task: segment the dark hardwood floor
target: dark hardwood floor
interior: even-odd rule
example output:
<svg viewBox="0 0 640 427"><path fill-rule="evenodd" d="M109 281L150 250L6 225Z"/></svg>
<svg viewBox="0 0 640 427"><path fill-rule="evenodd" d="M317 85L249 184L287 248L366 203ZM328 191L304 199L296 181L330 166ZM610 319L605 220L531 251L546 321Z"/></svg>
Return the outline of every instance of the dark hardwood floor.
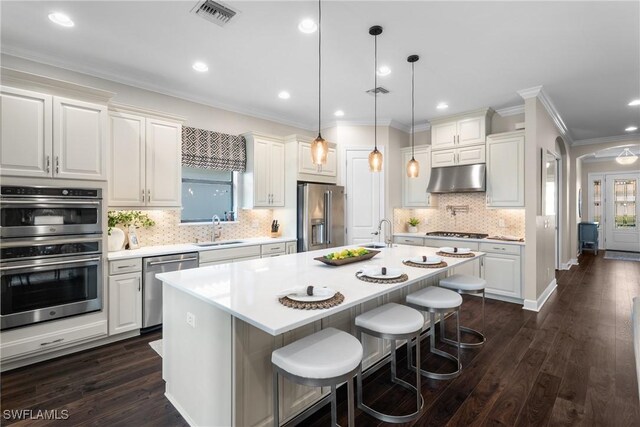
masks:
<svg viewBox="0 0 640 427"><path fill-rule="evenodd" d="M440 425L444 426L495 425L515 426L538 425L560 426L567 425L640 426L640 409L631 334L631 298L640 294L640 262L604 260L601 256L582 255L579 266L557 273L558 288L539 313L525 311L518 305L488 300L486 308L487 342L482 348L463 350L463 374L452 381L424 380L422 388L426 408L421 418L410 425ZM0 376L1 409L68 410L69 418L63 421L13 421L2 418L2 425L182 426L187 425L163 395L164 384L161 378L161 359L147 344L160 337L159 332L4 373ZM411 412L414 399L410 393L399 387L390 387L388 381L389 369L385 367L365 381L365 400L375 408L397 414ZM470 297L465 299L462 323L479 327L479 299ZM303 424L311 426L329 426L329 408L325 407ZM357 410L355 423L359 426L375 426L383 424ZM451 365L427 356L423 366L445 372ZM412 381L413 375L407 370L404 350L400 350L398 375ZM339 422L346 427L346 390L340 390ZM428 339L422 345L423 355L428 351Z"/></svg>

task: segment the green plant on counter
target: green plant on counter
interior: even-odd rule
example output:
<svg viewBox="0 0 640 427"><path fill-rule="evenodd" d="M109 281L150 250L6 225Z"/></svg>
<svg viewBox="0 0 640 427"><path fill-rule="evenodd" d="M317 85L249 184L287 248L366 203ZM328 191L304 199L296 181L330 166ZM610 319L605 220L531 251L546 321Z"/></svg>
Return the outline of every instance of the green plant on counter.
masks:
<svg viewBox="0 0 640 427"><path fill-rule="evenodd" d="M419 225L420 224L420 220L418 218L412 217L410 219L409 217L408 223L410 226L415 227Z"/></svg>
<svg viewBox="0 0 640 427"><path fill-rule="evenodd" d="M122 225L126 229L132 226L139 229L140 227L147 228L156 224L147 214L140 211L108 211L108 234L111 235L112 229L118 225Z"/></svg>

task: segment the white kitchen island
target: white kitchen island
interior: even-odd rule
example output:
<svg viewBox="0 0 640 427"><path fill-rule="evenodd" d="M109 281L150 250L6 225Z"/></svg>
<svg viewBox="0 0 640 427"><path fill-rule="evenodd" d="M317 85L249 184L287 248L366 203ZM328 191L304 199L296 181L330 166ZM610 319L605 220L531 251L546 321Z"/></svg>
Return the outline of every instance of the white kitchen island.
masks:
<svg viewBox="0 0 640 427"><path fill-rule="evenodd" d="M313 259L341 248L281 256L161 274L157 276L163 283L163 377L166 382L166 396L192 426L260 426L273 425L272 415L271 354L273 350L329 326L354 333L354 316L390 301L403 302L406 294L435 283L453 267L478 258L444 258L448 267L435 269L407 267L401 261L409 257L435 254L437 248L396 245L381 250L380 254L370 260L337 267L329 266ZM283 289L308 285L330 287L344 295L344 302L338 306L322 310L301 310L282 306L276 296ZM323 398L329 391L296 385L281 378L281 423L285 423ZM401 268L410 277L407 281L396 284L373 284L356 279L355 273L367 265ZM370 367L389 353L389 347L370 337L363 343L365 351L362 368ZM476 252L477 257L485 254Z"/></svg>

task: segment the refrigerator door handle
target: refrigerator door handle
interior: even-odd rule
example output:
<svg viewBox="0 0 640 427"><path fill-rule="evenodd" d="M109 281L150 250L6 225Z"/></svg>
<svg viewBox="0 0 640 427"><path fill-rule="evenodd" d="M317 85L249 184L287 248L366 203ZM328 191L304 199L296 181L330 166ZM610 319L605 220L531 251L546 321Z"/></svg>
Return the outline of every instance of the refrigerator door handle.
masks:
<svg viewBox="0 0 640 427"><path fill-rule="evenodd" d="M325 242L330 245L332 242L331 230L332 228L332 221L331 217L332 209L332 191L326 191L324 195L325 201Z"/></svg>

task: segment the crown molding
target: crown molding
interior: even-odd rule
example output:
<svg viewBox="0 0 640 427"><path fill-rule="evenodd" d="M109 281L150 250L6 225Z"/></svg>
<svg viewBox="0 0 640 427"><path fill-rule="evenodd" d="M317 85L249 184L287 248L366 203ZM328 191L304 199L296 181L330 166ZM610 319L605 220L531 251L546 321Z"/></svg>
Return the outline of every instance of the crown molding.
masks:
<svg viewBox="0 0 640 427"><path fill-rule="evenodd" d="M147 116L153 116L167 120L166 119L183 123L187 120L185 117L172 114L161 111L150 109L142 108L126 104L118 103L114 103L112 102L108 104L109 111L126 113L130 113L141 114Z"/></svg>
<svg viewBox="0 0 640 427"><path fill-rule="evenodd" d="M223 110L273 122L307 131L315 130L317 126L307 123L297 122L286 118L249 108L239 107L235 105L213 101L204 97L198 96L178 90L173 90L163 86L153 84L149 81L142 81L135 79L128 78L118 75L101 71L91 67L83 66L78 67L58 58L46 55L34 54L29 51L3 46L1 53L8 56L12 56L24 60L39 63L73 72L87 75L134 87L189 101Z"/></svg>
<svg viewBox="0 0 640 427"><path fill-rule="evenodd" d="M420 132L429 131L431 128L431 124L427 122L425 123L419 124L414 126L414 132Z"/></svg>
<svg viewBox="0 0 640 427"><path fill-rule="evenodd" d="M514 116L515 115L524 114L524 104L523 104L515 106L507 107L500 109L495 109L496 113L502 117Z"/></svg>
<svg viewBox="0 0 640 427"><path fill-rule="evenodd" d="M571 146L573 145L573 140L566 125L565 124L559 112L551 100L546 94L543 89L543 86L536 86L518 91L518 94L524 99L536 98L540 101L560 132L564 140Z"/></svg>
<svg viewBox="0 0 640 427"><path fill-rule="evenodd" d="M607 143L625 142L632 141L640 141L640 135L636 134L624 134L626 135L621 135L606 137L586 139L574 141L571 146L580 146Z"/></svg>

